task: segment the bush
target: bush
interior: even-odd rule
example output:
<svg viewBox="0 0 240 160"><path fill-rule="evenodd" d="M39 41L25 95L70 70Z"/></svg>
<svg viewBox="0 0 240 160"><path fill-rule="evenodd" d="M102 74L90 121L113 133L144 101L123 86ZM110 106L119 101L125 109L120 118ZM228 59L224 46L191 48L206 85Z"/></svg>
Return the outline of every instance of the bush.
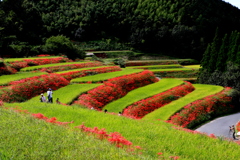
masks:
<svg viewBox="0 0 240 160"><path fill-rule="evenodd" d="M83 59L85 55L85 54L78 46L73 44L68 38L64 36L60 35L58 36L53 36L47 39L44 47L46 51L50 54L58 55L60 53L64 54L70 59L74 59L79 58Z"/></svg>

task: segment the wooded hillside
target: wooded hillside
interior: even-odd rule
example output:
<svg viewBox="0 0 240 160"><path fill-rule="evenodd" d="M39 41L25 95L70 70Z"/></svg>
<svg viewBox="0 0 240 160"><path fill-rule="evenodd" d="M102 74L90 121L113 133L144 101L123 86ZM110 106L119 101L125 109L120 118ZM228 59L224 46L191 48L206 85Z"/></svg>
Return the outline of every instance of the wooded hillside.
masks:
<svg viewBox="0 0 240 160"><path fill-rule="evenodd" d="M16 1L12 0L4 0L0 2L0 42L1 52L8 53L12 53L16 52L16 46L14 49L8 46L13 44L18 47L29 46L25 50L37 51L39 48L35 46L45 43L45 40L51 36L62 35L68 37L72 40L81 42L85 41L106 39L117 40L118 42L127 43L133 48L146 51L152 51L176 56L184 58L193 58L201 60L202 55L206 48L208 43L212 41L217 26L219 30L219 35L224 35L240 28L240 10L221 0L143 0L83 0L79 1L75 0L67 1L69 0L20 0Z"/></svg>

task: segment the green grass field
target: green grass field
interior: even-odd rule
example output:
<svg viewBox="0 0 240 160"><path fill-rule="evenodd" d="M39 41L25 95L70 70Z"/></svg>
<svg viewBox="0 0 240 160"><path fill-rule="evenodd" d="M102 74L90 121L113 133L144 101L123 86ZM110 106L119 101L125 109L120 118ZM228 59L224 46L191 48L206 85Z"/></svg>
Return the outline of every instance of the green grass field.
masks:
<svg viewBox="0 0 240 160"><path fill-rule="evenodd" d="M181 109L181 108L190 103L197 100L205 97L211 95L215 94L223 90L223 87L219 86L210 85L198 84L194 84L195 89L194 91L179 99L172 102L167 105L166 105L143 117L143 119L148 120L154 120L158 119L167 120L175 113Z"/></svg>
<svg viewBox="0 0 240 160"><path fill-rule="evenodd" d="M0 108L0 160L8 160L12 159L19 160L65 160L65 159L72 160L85 160L102 159L106 160L121 159L127 159L131 160L142 159L148 159L148 156L138 155L134 155L122 149L114 147L106 141L102 141L97 139L92 136L88 136L84 133L77 131L70 130L66 128L59 126L47 123L42 120L38 120L29 115L24 115L8 110Z"/></svg>
<svg viewBox="0 0 240 160"><path fill-rule="evenodd" d="M88 63L91 61L87 62L70 62L58 63L50 64L42 65L34 66L23 68L19 71L30 71L37 70L43 68L54 67L67 65L76 64Z"/></svg>
<svg viewBox="0 0 240 160"><path fill-rule="evenodd" d="M197 69L199 69L201 68L200 65L187 65L182 67L186 68Z"/></svg>
<svg viewBox="0 0 240 160"><path fill-rule="evenodd" d="M99 82L107 80L112 78L126 75L136 73L144 71L141 69L127 69L123 68L122 71L118 71L114 72L104 73L91 76L82 77L80 78L76 78L71 80L71 83L85 83L90 81L93 82Z"/></svg>
<svg viewBox="0 0 240 160"><path fill-rule="evenodd" d="M30 60L37 59L44 59L55 58L59 58L63 56L47 56L45 57L38 57L24 58L8 58L4 59L4 62L9 62L22 61L25 59L32 59Z"/></svg>
<svg viewBox="0 0 240 160"><path fill-rule="evenodd" d="M64 104L70 104L80 95L102 84L70 84L70 85L63 87L55 91L53 91L53 96L54 104L57 97L58 99L59 97L60 102ZM38 96L33 98L30 100L26 102L28 103L35 102L39 103L39 100L40 96ZM45 92L44 94L47 99L47 95Z"/></svg>
<svg viewBox="0 0 240 160"><path fill-rule="evenodd" d="M181 71L179 72L184 71L192 71L192 69L188 68L169 68L165 69L147 69L153 72L176 72L179 71L177 72Z"/></svg>
<svg viewBox="0 0 240 160"><path fill-rule="evenodd" d="M170 65L153 65L139 66L131 66L126 68L135 68L140 69L144 68L151 69L159 69L174 68L182 68L182 66L178 64L174 64Z"/></svg>
<svg viewBox="0 0 240 160"><path fill-rule="evenodd" d="M110 66L98 66L100 67L95 67L83 68L75 69L64 71L55 72L55 74L59 74L71 72L78 71L82 71L95 69L106 68Z"/></svg>
<svg viewBox="0 0 240 160"><path fill-rule="evenodd" d="M122 110L133 103L138 101L155 95L177 86L183 84L183 81L175 79L169 79L165 78L167 79L163 79L156 83L150 84L146 86L142 87L139 88L129 92L126 96L110 103L103 108L108 110L108 112L116 112L114 113L122 112Z"/></svg>
<svg viewBox="0 0 240 160"><path fill-rule="evenodd" d="M0 85L6 85L10 82L19 80L32 77L37 76L43 75L48 73L44 72L18 72L18 73L10 75L4 75L0 76Z"/></svg>
<svg viewBox="0 0 240 160"><path fill-rule="evenodd" d="M239 147L236 143L232 143L228 141L224 141L221 139L216 139L210 138L201 134L194 134L187 132L174 129L171 124L168 124L163 121L159 121L155 124L150 121L142 121L130 119L123 117L87 109L74 106L66 106L51 104L44 104L18 103L16 104L6 104L6 106L18 106L28 110L32 113L41 113L48 117L56 117L59 121L66 122L75 121L71 125L72 127L80 125L83 121L87 127L94 127L105 128L107 132L119 132L123 136L134 144L143 148L140 152L142 153L141 156L150 156L146 159L158 159L159 157L158 153L163 153L161 159L170 159L169 156L179 156L180 159L189 160L194 160L192 159L201 160L207 159L216 160L231 160L240 158L238 153ZM58 150L54 151L54 153L57 154ZM94 143L92 147L97 147ZM66 148L66 152L71 149ZM22 141L17 142L22 144ZM60 145L57 142L56 145ZM98 152L102 152L99 149ZM117 157L112 159L118 159ZM14 145L17 146L17 143Z"/></svg>
<svg viewBox="0 0 240 160"><path fill-rule="evenodd" d="M106 105L104 109L108 109L108 113L92 110L76 105L60 105L55 103L56 98L59 98L62 103L69 104L81 94L102 84L71 84L54 91L53 95L54 103L43 103L39 101L39 96L33 98L25 102L19 103L4 103L4 107L14 108L17 106L32 113L41 113L50 118L55 116L59 122L73 122L66 128L47 123L42 120L36 120L31 116L0 108L0 160L7 160L11 159L22 160L30 160L34 159L45 160L65 159L72 160L80 159L81 160L90 160L94 159L98 160L133 160L137 159L146 160L170 160L174 159L189 160L232 160L239 159L239 145L233 142L219 138L214 139L202 134L193 133L191 130L175 129L173 125L165 122L169 117L186 105L194 101L219 92L223 89L223 87L208 85L194 84L196 90L189 94L172 102L157 110L147 115L142 120L135 120L122 116L118 116L117 113L132 103L162 92L179 85L183 83L183 80L163 78L159 82L139 88L130 92L124 97ZM100 141L88 135L76 131L76 127L83 123L88 127L105 128L108 133L113 132L118 132L135 146L140 146L142 149L138 151L139 154L127 151L110 144L105 140ZM113 75L116 77L118 73L137 71L137 69L123 69L123 71L112 72L108 74L101 74L94 76L84 77L86 81L91 81L98 78L107 79ZM172 72L191 72L193 68L177 68L175 69L164 69ZM110 66L96 67L86 68L57 72L59 74L73 71L90 70ZM5 78L0 75L0 83ZM31 73L27 72L26 75Z"/></svg>

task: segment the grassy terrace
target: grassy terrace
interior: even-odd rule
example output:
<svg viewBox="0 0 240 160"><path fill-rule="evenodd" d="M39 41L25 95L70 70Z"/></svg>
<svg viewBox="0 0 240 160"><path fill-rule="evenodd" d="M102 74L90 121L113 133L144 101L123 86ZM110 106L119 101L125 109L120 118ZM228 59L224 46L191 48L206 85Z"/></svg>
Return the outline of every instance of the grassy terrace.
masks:
<svg viewBox="0 0 240 160"><path fill-rule="evenodd" d="M102 84L70 84L70 85L63 87L55 91L53 91L53 96L54 104L57 97L58 99L59 97L60 102L66 104L70 104L80 95ZM38 104L40 96L38 96L33 98L30 100L26 102L29 103L37 102ZM46 99L47 97L46 92L45 95Z"/></svg>
<svg viewBox="0 0 240 160"><path fill-rule="evenodd" d="M192 69L190 68L170 68L166 69L147 69L153 72L173 72L186 71L192 71Z"/></svg>
<svg viewBox="0 0 240 160"><path fill-rule="evenodd" d="M6 85L12 81L15 81L23 79L32 77L37 76L43 75L48 73L44 72L18 72L18 73L10 75L4 75L0 76L0 85Z"/></svg>
<svg viewBox="0 0 240 160"><path fill-rule="evenodd" d="M177 86L183 84L183 81L175 79L169 79L165 78L167 79L163 79L156 83L151 84L134 90L129 92L126 96L110 103L103 108L106 109L110 112L116 112L114 113L122 112L122 110L133 103L138 101L142 99L146 99L147 98L155 95Z"/></svg>
<svg viewBox="0 0 240 160"><path fill-rule="evenodd" d="M87 61L89 62L70 62L58 63L50 64L42 65L34 66L23 68L19 71L30 71L37 70L43 68L53 67L58 66L62 66L76 64L88 63L92 61Z"/></svg>
<svg viewBox="0 0 240 160"><path fill-rule="evenodd" d="M124 69L123 67L122 71L111 72L109 73L104 73L91 76L82 77L80 78L76 78L71 80L72 83L83 83L91 81L92 82L99 82L107 80L111 78L122 76L135 73L141 72L144 70L140 69Z"/></svg>
<svg viewBox="0 0 240 160"><path fill-rule="evenodd" d="M201 68L200 65L187 65L182 67L188 68L195 69L200 69Z"/></svg>
<svg viewBox="0 0 240 160"><path fill-rule="evenodd" d="M159 155L156 153L163 153L161 159L170 159L169 156L178 156L182 159L187 160L199 159L204 160L204 159L231 160L239 158L239 145L228 141L224 141L220 139L215 139L199 134L194 134L172 128L172 125L161 121L157 121L158 124L151 123L148 121L142 121L130 119L123 117L87 109L74 106L66 106L51 104L38 103L26 103L4 104L7 106L18 106L28 110L32 113L41 113L48 117L56 117L58 121L65 122L75 121L71 125L72 127L80 125L83 121L87 127L94 127L105 128L107 132L118 132L128 140L144 149L140 150L142 156L150 156L143 159L159 159ZM58 142L54 143L54 147L59 146L66 149L64 153L76 149L69 148L65 148L65 142L64 144ZM48 151L54 155L58 155L58 149L53 150ZM29 147L23 147L24 149L28 148L37 143L30 143L29 145L27 140L24 144L28 144ZM50 138L59 133L53 131L49 135ZM48 131L39 129L37 135ZM9 146L19 146L17 145L23 142L19 140L13 145ZM89 149L94 152L91 148L99 147L93 143ZM44 143L40 143L41 147L42 147L49 143L44 141ZM14 134L13 138L22 135L21 131L20 134ZM104 153L100 149L96 152L100 152L103 157ZM119 157L113 157L113 159L119 159ZM73 142L78 144L78 140ZM79 152L74 152L75 154ZM81 139L79 139L80 143ZM86 153L88 155L87 150Z"/></svg>
<svg viewBox="0 0 240 160"><path fill-rule="evenodd" d="M95 67L83 68L75 69L63 71L55 72L55 74L59 74L71 72L79 71L83 71L95 69L102 68L106 68L110 66L97 66L99 67Z"/></svg>
<svg viewBox="0 0 240 160"><path fill-rule="evenodd" d="M34 119L32 116L24 115L8 110L0 108L0 129L0 159L3 160L11 159L24 160L54 160L58 159L61 160L65 159L72 160L89 159L87 160L100 159L108 160L119 159L129 159L127 160L146 159L150 157L140 155L133 155L122 149L113 146L106 141L101 141L91 136L88 136L84 133L75 131L71 131L63 127L58 126L50 124L41 120Z"/></svg>
<svg viewBox="0 0 240 160"><path fill-rule="evenodd" d="M158 69L173 68L182 68L182 66L178 64L174 64L172 65L151 65L147 66L149 65L145 66L136 66L126 67L128 68L132 68L143 69L147 68L148 69Z"/></svg>
<svg viewBox="0 0 240 160"><path fill-rule="evenodd" d="M9 62L22 61L26 59L44 59L48 58L46 59L55 58L59 58L63 56L47 56L45 57L38 57L24 58L8 58L4 59L4 62Z"/></svg>
<svg viewBox="0 0 240 160"><path fill-rule="evenodd" d="M211 95L215 94L223 90L223 87L219 86L210 85L198 84L194 84L195 90L187 95L166 105L143 117L144 120L154 120L158 119L167 120L175 113L181 109L181 108L190 103L197 100L205 97Z"/></svg>

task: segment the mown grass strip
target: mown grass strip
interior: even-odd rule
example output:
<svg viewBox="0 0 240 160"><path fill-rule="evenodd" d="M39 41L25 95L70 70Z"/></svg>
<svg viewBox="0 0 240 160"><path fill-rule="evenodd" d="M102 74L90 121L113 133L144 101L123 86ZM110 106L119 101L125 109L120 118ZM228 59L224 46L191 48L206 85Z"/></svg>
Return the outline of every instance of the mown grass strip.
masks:
<svg viewBox="0 0 240 160"><path fill-rule="evenodd" d="M124 97L110 103L103 108L106 109L110 112L116 112L114 113L122 112L122 110L133 103L146 98L150 97L167 90L177 86L183 84L183 81L175 79L169 79L165 78L167 79L163 79L158 82L142 87L134 90L130 92L125 96Z"/></svg>
<svg viewBox="0 0 240 160"><path fill-rule="evenodd" d="M186 68L197 69L199 69L201 68L200 65L186 65L182 67Z"/></svg>
<svg viewBox="0 0 240 160"><path fill-rule="evenodd" d="M42 120L38 120L34 118L29 115L23 115L6 109L0 108L0 152L0 159L3 160L15 159L20 160L55 160L57 159L62 160L66 159L71 160L87 160L100 159L104 160L125 159L135 160L136 159L149 159L149 156L138 155L134 155L120 148L118 148L106 141L101 141L91 136L89 136L84 133L75 131L71 131L66 128L48 123Z"/></svg>
<svg viewBox="0 0 240 160"><path fill-rule="evenodd" d="M50 64L42 65L34 66L23 68L19 71L31 71L43 68L53 67L57 66L61 66L75 64L89 63L91 61L87 62L70 62L58 63Z"/></svg>
<svg viewBox="0 0 240 160"><path fill-rule="evenodd" d="M178 111L183 107L188 104L197 100L205 97L211 95L215 94L223 90L223 87L219 86L210 85L200 84L193 84L193 85L195 88L195 90L187 95L172 102L165 106L158 109L153 112L150 113L144 117L143 116L143 120L154 120L158 119L167 120L174 114Z"/></svg>
<svg viewBox="0 0 240 160"><path fill-rule="evenodd" d="M82 70L86 71L84 70L89 70L101 68L106 68L110 66L99 66L97 67L92 67L86 68L74 69L65 71L55 72L55 74L59 74L71 72L78 71L84 71Z"/></svg>
<svg viewBox="0 0 240 160"><path fill-rule="evenodd" d="M85 83L90 81L93 82L98 82L107 80L112 78L126 75L136 73L142 72L144 70L140 69L122 69L122 71L118 71L114 72L104 73L91 76L82 77L80 78L76 78L71 80L71 83Z"/></svg>
<svg viewBox="0 0 240 160"><path fill-rule="evenodd" d="M46 59L55 58L60 58L63 56L48 56L44 57L38 57L24 58L8 58L4 59L4 62L9 62L22 61L26 59L32 59L30 60L39 59L44 59L48 58Z"/></svg>
<svg viewBox="0 0 240 160"><path fill-rule="evenodd" d="M172 65L152 65L140 66L136 66L126 67L129 68L135 68L140 69L144 68L153 69L159 69L174 68L182 68L182 66L178 64L174 64Z"/></svg>
<svg viewBox="0 0 240 160"><path fill-rule="evenodd" d="M60 102L65 104L69 104L75 100L80 95L102 84L70 84L70 85L63 87L57 90L53 91L53 100L55 104L55 101L58 97ZM29 102L39 102L39 100L40 96L37 96L28 101ZM44 94L47 99L47 95L45 92Z"/></svg>
<svg viewBox="0 0 240 160"><path fill-rule="evenodd" d="M118 116L114 115L87 109L83 108L79 108L75 106L70 106L68 107L60 105L36 103L18 103L14 104L6 104L6 106L19 106L24 108L22 109L26 109L33 113L41 113L48 117L56 117L59 121L66 122L74 121L73 126L77 126L84 122L86 127L94 127L105 128L109 132L119 132L124 137L135 144L143 148L140 152L142 152L141 156L149 156L148 160L149 159L159 159L159 155L156 153L163 153L161 159L170 159L169 156L178 156L182 159L188 160L197 159L212 159L231 160L239 158L239 145L231 142L220 139L215 139L199 134L194 134L187 132L173 129L171 124L168 124L163 121L158 121L157 120L158 124L151 123L148 121L142 121L130 119L122 116Z"/></svg>
<svg viewBox="0 0 240 160"><path fill-rule="evenodd" d="M6 85L10 82L19 80L32 77L37 76L43 75L48 73L44 72L18 72L18 73L10 75L4 75L0 76L0 85Z"/></svg>
<svg viewBox="0 0 240 160"><path fill-rule="evenodd" d="M153 72L172 72L185 71L192 71L192 69L188 68L170 68L166 69L147 69Z"/></svg>

